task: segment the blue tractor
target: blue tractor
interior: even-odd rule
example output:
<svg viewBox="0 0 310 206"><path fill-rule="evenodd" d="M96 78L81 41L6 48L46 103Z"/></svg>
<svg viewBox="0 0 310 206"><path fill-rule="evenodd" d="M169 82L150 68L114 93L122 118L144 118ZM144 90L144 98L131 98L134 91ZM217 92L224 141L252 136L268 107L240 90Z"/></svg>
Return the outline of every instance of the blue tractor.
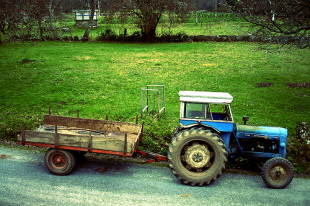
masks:
<svg viewBox="0 0 310 206"><path fill-rule="evenodd" d="M235 124L230 105L234 98L229 93L215 92L179 91L180 105L180 124L174 133L173 138L168 151L168 157L169 165L174 175L185 184L196 185L207 185L219 177L225 169L228 159L234 159L238 157L246 157L262 165L261 170L262 178L268 187L275 188L283 188L290 184L293 178L294 172L292 164L286 159L287 135L287 129L284 128L246 125L246 122L250 119L246 116L243 117L244 125Z"/></svg>

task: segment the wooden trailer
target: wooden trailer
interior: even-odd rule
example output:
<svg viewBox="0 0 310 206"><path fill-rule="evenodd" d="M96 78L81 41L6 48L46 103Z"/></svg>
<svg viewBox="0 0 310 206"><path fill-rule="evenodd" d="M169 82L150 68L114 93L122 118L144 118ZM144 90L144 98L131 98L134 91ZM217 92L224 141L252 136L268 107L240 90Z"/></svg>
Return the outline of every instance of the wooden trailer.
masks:
<svg viewBox="0 0 310 206"><path fill-rule="evenodd" d="M44 115L44 125L33 131L24 130L24 125L21 133L18 137L18 144L48 147L49 148L45 155L45 163L48 169L54 174L61 175L65 175L71 172L75 165L76 161L76 156L89 152L96 153L110 154L126 156L132 156L137 150L140 138L142 138L143 126L136 124L127 123L104 120L99 120L89 119L70 117L50 115Z"/></svg>

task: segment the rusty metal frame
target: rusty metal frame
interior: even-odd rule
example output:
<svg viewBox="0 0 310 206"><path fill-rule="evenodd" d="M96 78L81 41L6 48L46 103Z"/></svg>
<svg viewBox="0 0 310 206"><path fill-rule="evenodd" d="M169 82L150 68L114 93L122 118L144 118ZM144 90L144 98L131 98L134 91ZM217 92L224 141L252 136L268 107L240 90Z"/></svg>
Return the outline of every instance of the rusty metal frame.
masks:
<svg viewBox="0 0 310 206"><path fill-rule="evenodd" d="M136 153L140 154L144 156L148 156L152 158L153 159L145 161L142 163L146 163L157 162L168 161L168 158L165 156L150 152L142 150L138 150L134 153Z"/></svg>

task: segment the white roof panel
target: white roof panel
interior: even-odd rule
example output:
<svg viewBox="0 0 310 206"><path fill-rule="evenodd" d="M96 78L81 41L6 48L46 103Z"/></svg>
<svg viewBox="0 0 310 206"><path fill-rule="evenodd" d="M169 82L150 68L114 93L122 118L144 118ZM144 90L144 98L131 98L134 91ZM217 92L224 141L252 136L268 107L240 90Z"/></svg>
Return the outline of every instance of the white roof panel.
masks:
<svg viewBox="0 0 310 206"><path fill-rule="evenodd" d="M185 102L192 102L211 103L229 103L229 104L233 101L233 97L228 93L224 92L209 92L191 91L179 91L179 93L180 101Z"/></svg>

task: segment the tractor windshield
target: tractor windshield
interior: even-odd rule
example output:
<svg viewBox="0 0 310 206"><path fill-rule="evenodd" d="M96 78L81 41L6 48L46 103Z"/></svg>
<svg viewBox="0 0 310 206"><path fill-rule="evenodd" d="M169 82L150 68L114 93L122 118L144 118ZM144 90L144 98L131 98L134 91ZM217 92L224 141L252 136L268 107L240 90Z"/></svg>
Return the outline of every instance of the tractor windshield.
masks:
<svg viewBox="0 0 310 206"><path fill-rule="evenodd" d="M194 119L203 119L225 121L233 121L231 113L230 106L227 104L221 104L201 103L196 103L184 102L184 111L182 115L183 118Z"/></svg>

